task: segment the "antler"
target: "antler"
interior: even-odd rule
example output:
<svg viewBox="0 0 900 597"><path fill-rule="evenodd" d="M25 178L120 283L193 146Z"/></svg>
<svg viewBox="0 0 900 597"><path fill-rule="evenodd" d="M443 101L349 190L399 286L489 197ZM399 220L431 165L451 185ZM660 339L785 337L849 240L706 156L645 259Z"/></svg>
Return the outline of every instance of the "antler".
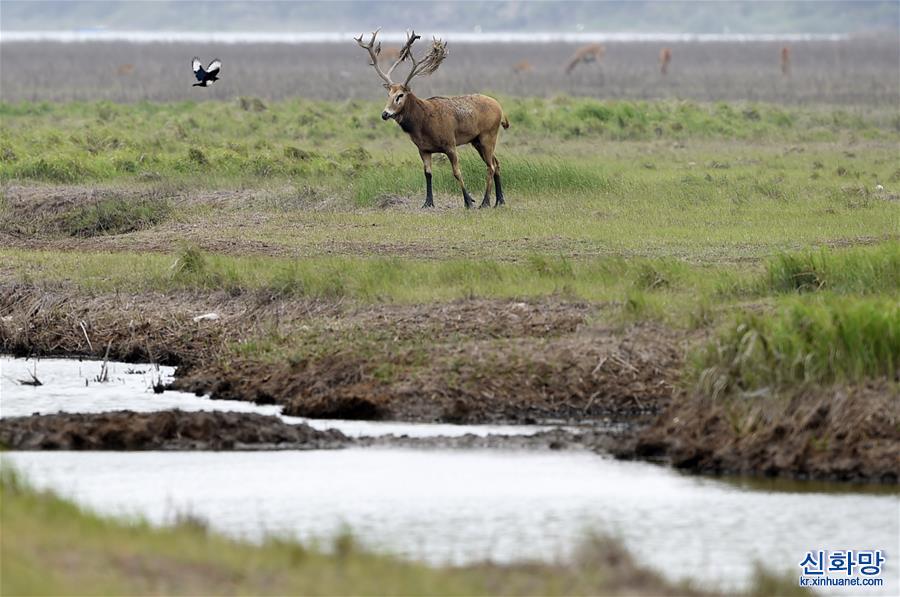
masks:
<svg viewBox="0 0 900 597"><path fill-rule="evenodd" d="M393 85L390 75L396 67L404 58L403 51L401 50L400 58L396 61L386 73L381 70L378 63L378 56L381 51L381 42L376 43L377 34L380 32L380 27L372 33L368 43L363 42L363 34L356 38L354 38L360 47L367 50L371 59L371 66L373 66L380 78L388 85ZM404 50L408 50L405 45Z"/></svg>
<svg viewBox="0 0 900 597"><path fill-rule="evenodd" d="M413 66L404 82L405 87L415 76L427 76L436 71L447 55L446 43L434 37L430 50L421 61L417 61L412 54L412 45L422 37L413 31L407 32L407 40L401 49L398 58L386 73L379 68L378 57L381 51L381 42L376 43L377 35L380 31L380 27L372 33L368 42L364 42L362 34L354 39L360 47L367 50L371 59L371 64L381 79L388 85L393 85L391 75L397 66L406 59L410 60Z"/></svg>
<svg viewBox="0 0 900 597"><path fill-rule="evenodd" d="M413 64L413 66L404 82L406 87L415 76L428 76L435 72L448 55L446 42L437 38L433 38L431 48L424 58L420 61L416 61L410 50L411 45L415 40L420 38L414 31L407 35L408 39L406 44L401 52L401 58L408 57Z"/></svg>

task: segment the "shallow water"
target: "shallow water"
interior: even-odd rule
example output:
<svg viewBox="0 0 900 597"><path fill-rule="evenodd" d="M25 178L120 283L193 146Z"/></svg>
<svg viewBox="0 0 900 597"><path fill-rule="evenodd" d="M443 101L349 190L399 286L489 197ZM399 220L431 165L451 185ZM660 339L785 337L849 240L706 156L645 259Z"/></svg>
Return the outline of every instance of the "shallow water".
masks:
<svg viewBox="0 0 900 597"><path fill-rule="evenodd" d="M896 556L900 554L900 500L890 490L818 483L723 481L684 476L664 467L614 460L582 452L371 449L306 452L17 452L0 454L0 460L13 464L39 487L50 488L104 513L137 514L161 524L186 511L205 518L219 531L253 539L274 533L303 539L329 539L348 526L366 546L436 563L536 559L551 561L568 557L590 531L619 535L639 560L675 579L690 578L728 588L743 587L757 560L771 569L798 573L797 564L810 549L887 549L886 587L865 590L869 594L896 594L900 589ZM174 373L174 368L109 363L109 383L94 382L102 363L64 359L23 360L0 356L0 417L55 412L97 412L115 409L147 411L180 407L185 410L228 410L277 414L278 407L208 399L181 392L152 393L151 385L161 377L166 382ZM425 425L339 421L307 421L318 428L335 427L349 434L405 433L420 436L471 433L530 433L540 427ZM19 385L33 370L44 385L37 387Z"/></svg>
<svg viewBox="0 0 900 597"><path fill-rule="evenodd" d="M156 395L151 387L160 377L164 383L171 382L175 367L160 367L112 362L108 363L109 383L96 383L102 366L101 361L66 359L49 359L27 360L0 355L0 417L25 416L35 413L46 414L59 412L88 413L121 410L149 412L176 408L187 411L221 411L250 412L279 416L288 423L306 423L317 429L338 429L349 436L407 435L413 437L503 434L508 435L530 434L553 427L543 426L427 424L314 419L280 416L281 407L274 405L261 405L240 401L213 400L188 393L168 391ZM34 372L43 385L36 387L21 385L18 380L28 380Z"/></svg>
<svg viewBox="0 0 900 597"><path fill-rule="evenodd" d="M171 520L178 511L201 516L221 532L256 539L267 533L307 539L332 537L347 526L366 546L432 562L468 562L488 558L503 562L523 559L564 560L588 531L617 534L638 559L672 578L690 578L732 589L744 585L756 560L775 570L794 572L808 549L884 549L889 553L882 594L896 594L899 515L897 495L749 490L734 484L683 476L665 468L642 463L622 462L586 453L479 451L426 451L383 449L352 449L335 451L281 452L7 453L1 458L19 468L36 486L52 488L102 512L140 514L157 523Z"/></svg>

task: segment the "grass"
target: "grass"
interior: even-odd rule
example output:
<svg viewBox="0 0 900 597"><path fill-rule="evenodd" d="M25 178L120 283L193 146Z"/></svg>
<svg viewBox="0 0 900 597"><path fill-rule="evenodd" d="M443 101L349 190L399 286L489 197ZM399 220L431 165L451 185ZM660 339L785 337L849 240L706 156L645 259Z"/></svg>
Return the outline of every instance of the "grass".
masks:
<svg viewBox="0 0 900 597"><path fill-rule="evenodd" d="M329 550L272 537L258 545L227 539L208 530L204 522L188 516L172 527L154 528L140 520L117 520L100 517L50 493L36 491L8 466L3 466L0 486L2 525L0 591L6 595L93 594L226 594L383 595L406 594L431 595L533 594L550 595L628 593L650 594L697 593L685 586L668 584L652 573L638 569L627 552L615 541L596 539L585 544L572 564L536 564L504 566L485 563L461 567L431 567L365 551L357 546L350 535L339 536ZM768 587L797 594L797 588L787 581L762 572L758 573L754 595Z"/></svg>
<svg viewBox="0 0 900 597"><path fill-rule="evenodd" d="M383 168L398 163L389 150L408 142L397 126L379 121L381 103L356 101L336 102L292 100L249 109L240 102L220 102L116 105L108 102L55 104L43 103L0 103L0 180L37 180L57 183L174 178L196 181L213 179L312 178L326 184L362 174L355 187L357 201L367 203L380 192L397 178ZM562 98L550 99L505 99L504 106L514 127L504 137L520 143L595 143L602 140L656 141L739 139L751 141L833 141L849 134L870 139L895 140L897 132L881 112L850 118L843 112L824 109L791 109L765 104L703 104L671 101L639 102ZM532 156L517 156L503 163L512 185L521 182L519 189L545 190L594 187L597 177L589 164ZM400 189L421 187L420 172L403 167ZM441 173L437 182L439 189L456 189L449 176Z"/></svg>
<svg viewBox="0 0 900 597"><path fill-rule="evenodd" d="M421 260L390 257L319 257L295 259L275 257L239 257L206 252L187 244L174 255L128 253L85 253L0 249L0 256L17 278L35 283L70 283L92 292L170 292L182 290L225 291L233 295L252 293L289 298L348 299L372 303L384 302L421 303L470 298L531 298L554 295L608 304L628 319L655 319L679 326L702 327L716 320L718 313L748 300L773 300L786 292L841 294L846 296L890 294L900 291L900 278L897 267L900 243L888 242L875 247L780 254L753 268L728 264L700 265L677 259L626 259L615 257L577 259L534 253L517 262L480 259ZM820 283L796 285L797 276L809 276L806 265L786 271L786 264L802 264L815 262Z"/></svg>
<svg viewBox="0 0 900 597"><path fill-rule="evenodd" d="M827 290L834 292L865 294L894 291L900 288L900 243L887 243L880 246L841 252L821 250L816 252L786 253L780 254L768 262L766 278L761 281L761 290L781 293L808 292Z"/></svg>
<svg viewBox="0 0 900 597"><path fill-rule="evenodd" d="M554 294L600 302L620 300L628 292L645 292L677 302L691 302L697 293L712 294L746 276L734 268L726 267L717 270L672 260L627 260L619 258L572 260L563 257L534 254L519 262L472 259L416 260L376 257L322 257L303 259L268 257L238 257L204 252L193 246L185 246L174 256L160 254L47 252L24 250L0 250L0 258L22 278L41 283L69 282L94 292L134 291L225 290L233 294L257 292L286 297L345 298L367 302L417 303L475 297L496 298L528 298ZM751 284L748 278L740 287Z"/></svg>
<svg viewBox="0 0 900 597"><path fill-rule="evenodd" d="M883 377L895 381L900 367L900 308L895 289L893 295L862 298L838 297L827 295L811 299L793 298L781 301L772 313L740 312L700 354L696 366L699 373L699 386L704 393L715 396L730 394L773 393L807 387L814 384L827 385L837 382L859 383L868 378Z"/></svg>

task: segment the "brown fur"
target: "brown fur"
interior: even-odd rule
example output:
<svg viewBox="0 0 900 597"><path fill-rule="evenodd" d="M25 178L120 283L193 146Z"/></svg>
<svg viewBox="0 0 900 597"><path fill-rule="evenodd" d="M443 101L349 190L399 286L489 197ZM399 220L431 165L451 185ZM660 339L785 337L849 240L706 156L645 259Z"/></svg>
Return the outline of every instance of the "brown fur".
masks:
<svg viewBox="0 0 900 597"><path fill-rule="evenodd" d="M513 66L513 70L516 74L520 74L533 71L533 67L530 62L526 60L522 60Z"/></svg>
<svg viewBox="0 0 900 597"><path fill-rule="evenodd" d="M672 59L672 52L670 48L664 48L660 51L659 58L659 62L660 74L664 76L667 75L668 71L669 65Z"/></svg>
<svg viewBox="0 0 900 597"><path fill-rule="evenodd" d="M401 52L400 48L391 47L387 47L382 49L378 56L379 63L389 63L398 60Z"/></svg>
<svg viewBox="0 0 900 597"><path fill-rule="evenodd" d="M432 153L443 153L448 157L455 177L463 193L466 208L472 207L473 202L464 184L456 148L461 145L472 144L486 164L487 170L486 188L481 207L490 206L490 193L496 188L495 206L504 204L500 175L500 162L494 154L500 127L509 128L509 122L497 100L480 94L450 97L418 98L408 86L415 76L433 74L447 56L445 43L436 39L424 58L416 60L411 51L412 44L419 38L414 31L408 34L407 42L399 52L399 57L386 73L379 68L380 44L376 43L377 29L368 42L364 42L362 36L356 39L358 45L368 51L373 66L388 90L388 101L382 113L383 120L395 119L417 147L424 166L427 189L425 207L433 207L432 180ZM404 83L394 83L389 76L403 60L410 60L412 67Z"/></svg>
<svg viewBox="0 0 900 597"><path fill-rule="evenodd" d="M790 76L791 68L791 52L789 47L785 46L781 50L780 59L780 63L782 75L786 77Z"/></svg>
<svg viewBox="0 0 900 597"><path fill-rule="evenodd" d="M599 63L605 54L605 47L600 44L589 44L578 49L572 56L567 63L565 69L566 74L570 74L580 63L588 64L594 62Z"/></svg>

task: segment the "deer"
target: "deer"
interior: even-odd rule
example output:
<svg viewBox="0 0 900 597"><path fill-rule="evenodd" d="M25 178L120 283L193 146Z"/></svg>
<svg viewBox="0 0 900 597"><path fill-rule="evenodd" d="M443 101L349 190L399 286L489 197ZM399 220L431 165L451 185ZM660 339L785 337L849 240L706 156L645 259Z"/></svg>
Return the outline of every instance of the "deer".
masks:
<svg viewBox="0 0 900 597"><path fill-rule="evenodd" d="M433 74L448 56L447 43L434 37L431 47L423 57L417 60L412 51L413 43L422 37L412 31L407 33L406 43L402 47L398 58L385 72L379 67L380 42L375 41L380 29L376 29L365 42L362 34L354 39L360 47L367 51L372 66L388 91L388 100L381 114L383 120L395 120L416 146L423 164L426 184L426 198L422 208L433 208L432 171L432 153L443 153L449 158L454 177L462 190L465 207L469 209L475 205L465 186L460 168L457 147L471 143L487 166L487 181L484 195L480 208L489 207L491 190L495 190L495 208L505 204L501 180L500 163L494 153L501 125L506 130L510 125L498 100L481 94L446 97L439 96L423 99L415 95L410 88L410 83L414 78ZM395 69L407 59L412 65L402 84L394 82L391 77Z"/></svg>
<svg viewBox="0 0 900 597"><path fill-rule="evenodd" d="M791 51L789 46L783 46L781 50L780 57L780 63L782 75L785 77L789 77L791 73Z"/></svg>
<svg viewBox="0 0 900 597"><path fill-rule="evenodd" d="M666 47L660 51L659 58L659 62L660 74L663 76L667 75L669 65L671 61L672 57L672 52L670 48Z"/></svg>
<svg viewBox="0 0 900 597"><path fill-rule="evenodd" d="M512 68L514 73L518 75L531 72L534 70L530 62L526 60L522 60L514 64Z"/></svg>
<svg viewBox="0 0 900 597"><path fill-rule="evenodd" d="M600 62L605 53L605 47L600 44L589 44L578 49L570 58L565 67L565 73L570 74L579 64L583 63L588 64L594 62Z"/></svg>
<svg viewBox="0 0 900 597"><path fill-rule="evenodd" d="M400 55L400 49L395 47L387 47L382 49L382 50L378 56L379 61L379 65L386 62L396 61Z"/></svg>

